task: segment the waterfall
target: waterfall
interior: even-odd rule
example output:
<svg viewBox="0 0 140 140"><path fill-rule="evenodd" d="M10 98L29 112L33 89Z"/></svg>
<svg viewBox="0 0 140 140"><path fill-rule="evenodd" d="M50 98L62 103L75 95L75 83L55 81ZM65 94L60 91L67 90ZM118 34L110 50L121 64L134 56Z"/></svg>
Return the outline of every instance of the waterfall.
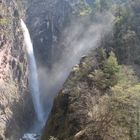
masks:
<svg viewBox="0 0 140 140"><path fill-rule="evenodd" d="M36 63L34 54L33 47L30 35L27 27L26 26L26 25L22 19L21 20L21 25L24 37L25 45L26 45L26 49L28 57L28 61L29 73L29 85L31 93L34 106L35 112L37 116L37 118L39 122L43 122L43 110L40 99L39 85L38 80L38 76Z"/></svg>

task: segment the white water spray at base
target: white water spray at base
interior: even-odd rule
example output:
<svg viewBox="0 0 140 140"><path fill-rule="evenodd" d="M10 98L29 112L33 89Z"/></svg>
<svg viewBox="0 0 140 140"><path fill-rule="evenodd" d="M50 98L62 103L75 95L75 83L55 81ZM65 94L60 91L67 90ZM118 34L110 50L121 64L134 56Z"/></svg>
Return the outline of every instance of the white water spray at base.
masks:
<svg viewBox="0 0 140 140"><path fill-rule="evenodd" d="M43 122L44 120L43 115L43 111L40 99L39 85L38 80L38 76L36 63L34 55L33 47L30 35L27 27L26 26L26 25L22 19L21 20L21 25L24 37L25 45L26 45L26 49L28 56L28 61L29 65L28 63L29 71L29 85L31 92L32 97L35 111L37 116L37 118L39 122Z"/></svg>

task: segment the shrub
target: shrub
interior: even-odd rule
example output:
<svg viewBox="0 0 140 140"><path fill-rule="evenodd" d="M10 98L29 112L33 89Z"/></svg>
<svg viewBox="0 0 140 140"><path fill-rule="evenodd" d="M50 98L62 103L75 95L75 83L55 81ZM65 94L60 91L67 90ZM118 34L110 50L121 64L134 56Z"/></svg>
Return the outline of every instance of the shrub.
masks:
<svg viewBox="0 0 140 140"><path fill-rule="evenodd" d="M97 87L104 90L105 89L107 89L116 85L118 81L119 77L120 66L119 65L117 61L117 58L116 58L114 53L112 52L110 53L108 59L107 57L104 50L101 50L101 52L98 60L99 64L99 68L95 70L96 71L90 73L88 76L94 83Z"/></svg>

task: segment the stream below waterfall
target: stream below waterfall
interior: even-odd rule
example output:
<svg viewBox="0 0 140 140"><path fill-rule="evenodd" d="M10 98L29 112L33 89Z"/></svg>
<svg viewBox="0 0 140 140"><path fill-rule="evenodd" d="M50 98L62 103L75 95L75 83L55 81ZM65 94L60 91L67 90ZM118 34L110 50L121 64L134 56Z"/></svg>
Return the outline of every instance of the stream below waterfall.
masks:
<svg viewBox="0 0 140 140"><path fill-rule="evenodd" d="M40 140L40 134L28 133L27 134L23 134L25 135L19 140Z"/></svg>

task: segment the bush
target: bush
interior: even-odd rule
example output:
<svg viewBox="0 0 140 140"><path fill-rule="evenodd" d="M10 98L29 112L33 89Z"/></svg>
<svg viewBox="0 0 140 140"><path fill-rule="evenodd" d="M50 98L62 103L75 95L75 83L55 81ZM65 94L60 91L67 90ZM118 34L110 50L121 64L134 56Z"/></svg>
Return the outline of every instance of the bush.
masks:
<svg viewBox="0 0 140 140"><path fill-rule="evenodd" d="M99 89L105 90L116 85L119 79L119 75L120 67L118 63L114 53L112 52L110 53L108 59L106 55L105 56L105 51L102 49L98 60L99 64L99 68L95 70L96 71L90 73L88 76Z"/></svg>
<svg viewBox="0 0 140 140"><path fill-rule="evenodd" d="M58 139L52 136L50 136L49 140L58 140Z"/></svg>

